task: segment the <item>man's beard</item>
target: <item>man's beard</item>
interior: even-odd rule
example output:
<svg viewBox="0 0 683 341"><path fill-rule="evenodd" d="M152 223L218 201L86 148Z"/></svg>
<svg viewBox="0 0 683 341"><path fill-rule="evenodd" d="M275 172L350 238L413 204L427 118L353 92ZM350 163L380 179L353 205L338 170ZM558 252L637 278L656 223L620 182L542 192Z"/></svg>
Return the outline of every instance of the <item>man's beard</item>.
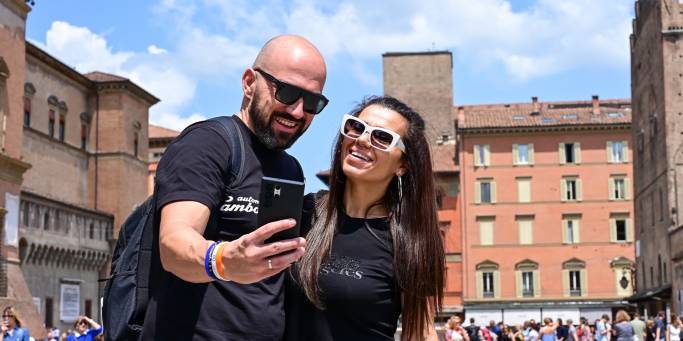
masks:
<svg viewBox="0 0 683 341"><path fill-rule="evenodd" d="M260 95L258 91L256 91L248 111L249 117L254 129L254 133L266 148L274 150L284 150L290 147L306 130L305 123L298 119L293 118L292 116L284 112L272 112L269 117L257 107L259 103ZM298 130L294 135L290 136L276 133L272 128L271 124L276 115L301 124Z"/></svg>

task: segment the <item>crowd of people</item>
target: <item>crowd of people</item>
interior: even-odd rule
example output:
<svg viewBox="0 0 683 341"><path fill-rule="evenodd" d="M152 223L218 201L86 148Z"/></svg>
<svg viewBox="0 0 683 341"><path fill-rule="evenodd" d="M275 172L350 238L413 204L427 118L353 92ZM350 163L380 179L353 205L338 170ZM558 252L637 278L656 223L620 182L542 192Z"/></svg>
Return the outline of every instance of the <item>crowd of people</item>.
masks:
<svg viewBox="0 0 683 341"><path fill-rule="evenodd" d="M594 321L589 321L585 318L581 317L578 323L570 319L565 320L546 318L542 321L528 320L521 324L511 326L501 322L490 321L487 326L478 326L474 318L470 318L469 325L465 327L462 326L462 320L457 316L452 317L447 321L445 336L447 341L681 341L681 318L673 313L670 317L670 321L666 321L664 312L660 312L652 319L642 320L639 313L633 314L633 318L624 310L619 310L613 324L607 314Z"/></svg>
<svg viewBox="0 0 683 341"><path fill-rule="evenodd" d="M102 326L88 316L81 316L73 323L73 328L65 332L60 332L59 328L49 327L46 328L46 335L43 341L85 341L104 340ZM30 336L30 332L22 322L21 318L17 311L14 307L10 306L3 309L0 341L33 341L37 339Z"/></svg>

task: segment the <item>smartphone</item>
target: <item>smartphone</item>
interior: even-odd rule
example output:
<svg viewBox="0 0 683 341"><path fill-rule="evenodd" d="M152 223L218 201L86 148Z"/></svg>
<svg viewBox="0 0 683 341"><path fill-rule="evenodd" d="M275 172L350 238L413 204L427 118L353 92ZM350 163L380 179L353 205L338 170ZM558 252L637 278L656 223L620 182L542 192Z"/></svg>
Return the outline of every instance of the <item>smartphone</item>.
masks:
<svg viewBox="0 0 683 341"><path fill-rule="evenodd" d="M299 237L301 216L303 203L305 182L301 181L297 181L268 177L262 177L259 199L259 209L257 219L257 223L259 227L274 221L292 218L296 220L296 225L289 229L278 232L264 242L269 243L276 241Z"/></svg>

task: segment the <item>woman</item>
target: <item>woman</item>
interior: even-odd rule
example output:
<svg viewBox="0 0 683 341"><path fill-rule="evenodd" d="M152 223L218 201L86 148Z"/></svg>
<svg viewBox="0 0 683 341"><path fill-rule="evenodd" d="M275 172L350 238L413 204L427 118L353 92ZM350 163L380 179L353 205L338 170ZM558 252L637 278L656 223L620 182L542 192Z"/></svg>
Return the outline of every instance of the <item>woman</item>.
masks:
<svg viewBox="0 0 683 341"><path fill-rule="evenodd" d="M390 97L372 97L366 99L344 118L332 159L329 194L317 198L307 237L306 253L292 270L292 282L286 296L289 302L286 315L288 339L297 340L393 340L400 314L403 340L437 340L432 318L442 302L444 279L444 250L439 230L429 147L424 134L425 123L418 114L402 102ZM302 219L304 230L307 223Z"/></svg>
<svg viewBox="0 0 683 341"><path fill-rule="evenodd" d="M501 328L500 335L497 340L500 341L513 341L513 334L508 326L504 324L502 324Z"/></svg>
<svg viewBox="0 0 683 341"><path fill-rule="evenodd" d="M557 326L553 321L551 318L546 318L542 321L544 322L544 326L540 331L540 335L541 341L556 341L556 332Z"/></svg>
<svg viewBox="0 0 683 341"><path fill-rule="evenodd" d="M22 323L21 319L16 310L11 306L7 306L3 311L2 317L3 317L1 329L3 330L0 336L0 341L29 341L30 338L28 329L21 327Z"/></svg>
<svg viewBox="0 0 683 341"><path fill-rule="evenodd" d="M671 316L671 322L668 326L666 332L666 341L680 341L681 333L681 322L677 315L673 314Z"/></svg>
<svg viewBox="0 0 683 341"><path fill-rule="evenodd" d="M461 322L460 317L456 316L452 316L447 323L446 338L447 341L470 341L469 336L465 329L461 327Z"/></svg>
<svg viewBox="0 0 683 341"><path fill-rule="evenodd" d="M524 338L525 331L528 326L528 321L525 321L523 326L519 324L516 325L513 336L513 340L516 341L524 341L525 337Z"/></svg>
<svg viewBox="0 0 683 341"><path fill-rule="evenodd" d="M652 319L648 319L646 323L646 332L645 341L655 341L657 330L657 329L656 325Z"/></svg>
<svg viewBox="0 0 683 341"><path fill-rule="evenodd" d="M66 341L93 341L95 337L101 334L103 330L102 326L93 320L86 316L80 316L74 323L74 330L72 334L67 337Z"/></svg>
<svg viewBox="0 0 683 341"><path fill-rule="evenodd" d="M581 316L579 325L577 329L577 335L579 339L579 341L593 341L593 334L591 333L591 329L586 318Z"/></svg>
<svg viewBox="0 0 683 341"><path fill-rule="evenodd" d="M633 328L630 322L630 317L628 313L624 310L619 310L616 315L616 323L613 328L613 333L616 337L616 341L633 341Z"/></svg>

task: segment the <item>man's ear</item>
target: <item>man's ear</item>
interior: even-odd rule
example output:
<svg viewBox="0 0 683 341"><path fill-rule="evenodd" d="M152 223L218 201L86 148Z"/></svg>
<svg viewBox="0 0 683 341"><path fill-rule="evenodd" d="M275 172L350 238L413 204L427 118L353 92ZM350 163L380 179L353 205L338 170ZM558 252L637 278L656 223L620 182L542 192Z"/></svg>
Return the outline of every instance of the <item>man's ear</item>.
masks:
<svg viewBox="0 0 683 341"><path fill-rule="evenodd" d="M251 68L246 68L242 76L242 88L244 97L251 101L252 98L256 89L256 71Z"/></svg>

